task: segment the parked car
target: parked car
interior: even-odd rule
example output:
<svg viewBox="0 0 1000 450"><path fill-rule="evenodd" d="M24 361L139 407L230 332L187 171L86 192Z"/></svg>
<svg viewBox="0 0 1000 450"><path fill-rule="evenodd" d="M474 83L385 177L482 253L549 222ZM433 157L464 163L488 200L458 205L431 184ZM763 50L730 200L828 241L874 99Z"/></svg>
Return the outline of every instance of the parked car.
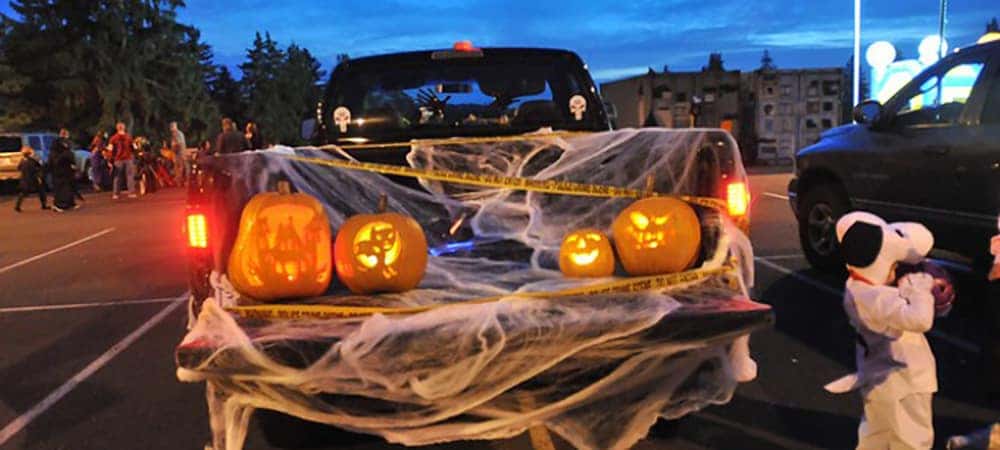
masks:
<svg viewBox="0 0 1000 450"><path fill-rule="evenodd" d="M17 167L21 160L20 148L26 145L32 147L36 152L36 157L44 164L47 160L49 152L58 137L57 133L47 132L0 132L0 180L19 180L19 174ZM76 149L74 152L77 180L89 179L90 152L83 149Z"/></svg>
<svg viewBox="0 0 1000 450"><path fill-rule="evenodd" d="M935 234L938 256L970 263L988 260L989 237L997 232L997 215L1000 210L1000 41L964 48L944 58L917 76L883 105L871 100L861 103L854 111L855 123L826 131L817 143L799 151L796 158L796 172L788 187L791 206L798 220L801 244L807 258L815 268L827 270L842 270L835 234L835 222L848 210L858 209L871 211L891 221L916 221L926 224Z"/></svg>

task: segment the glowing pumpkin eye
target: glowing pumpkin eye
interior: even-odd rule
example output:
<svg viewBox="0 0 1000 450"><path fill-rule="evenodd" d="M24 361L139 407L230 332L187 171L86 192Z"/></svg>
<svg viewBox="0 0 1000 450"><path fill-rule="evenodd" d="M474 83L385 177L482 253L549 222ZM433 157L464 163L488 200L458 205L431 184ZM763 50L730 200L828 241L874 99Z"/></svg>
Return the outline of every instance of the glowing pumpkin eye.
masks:
<svg viewBox="0 0 1000 450"><path fill-rule="evenodd" d="M598 242L601 240L601 236L596 233L587 233L586 238L593 241Z"/></svg>
<svg viewBox="0 0 1000 450"><path fill-rule="evenodd" d="M650 221L648 217L642 213L637 211L634 211L629 214L630 219L634 226L641 230L645 230L648 226Z"/></svg>
<svg viewBox="0 0 1000 450"><path fill-rule="evenodd" d="M663 225L668 222L669 218L669 216L662 216L654 218L654 223L657 225Z"/></svg>

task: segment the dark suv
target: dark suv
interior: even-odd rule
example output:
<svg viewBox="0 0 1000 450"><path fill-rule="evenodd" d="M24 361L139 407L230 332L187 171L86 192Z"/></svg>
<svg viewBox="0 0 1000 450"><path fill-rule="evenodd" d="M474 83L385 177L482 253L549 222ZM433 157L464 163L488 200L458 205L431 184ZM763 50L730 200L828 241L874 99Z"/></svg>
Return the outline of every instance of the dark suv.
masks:
<svg viewBox="0 0 1000 450"><path fill-rule="evenodd" d="M805 254L812 265L818 269L837 270L842 268L834 232L836 220L849 209L869 210L891 221L919 221L934 231L939 256L980 262L988 255L989 237L997 232L997 215L1000 210L1000 41L964 48L944 58L916 77L883 105L869 99L855 108L854 117L858 123L828 130L817 143L799 151L796 158L796 173L789 186L790 201L799 223L800 240Z"/></svg>

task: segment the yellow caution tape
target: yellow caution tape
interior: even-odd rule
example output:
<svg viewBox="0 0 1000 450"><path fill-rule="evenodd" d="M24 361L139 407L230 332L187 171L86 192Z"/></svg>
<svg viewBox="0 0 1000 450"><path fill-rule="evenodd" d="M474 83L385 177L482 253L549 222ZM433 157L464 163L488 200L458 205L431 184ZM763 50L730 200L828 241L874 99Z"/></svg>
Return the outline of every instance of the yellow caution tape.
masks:
<svg viewBox="0 0 1000 450"><path fill-rule="evenodd" d="M558 139L584 136L594 134L594 132L580 132L562 131L560 132L514 135L508 136L472 137L428 139L416 139L408 141L398 142L365 144L327 145L318 148L323 149L357 150L395 148L406 146L461 145L501 142L520 142L533 140Z"/></svg>
<svg viewBox="0 0 1000 450"><path fill-rule="evenodd" d="M227 311L242 318L271 320L280 319L334 319L369 316L374 314L393 315L415 314L448 306L491 303L505 298L510 300L553 298L621 293L630 293L671 288L702 281L711 277L732 272L732 276L737 276L735 263L731 261L721 267L710 269L697 269L678 273L640 277L627 278L599 284L554 291L513 292L505 295L486 297L459 302L412 307L377 307L293 304L275 304L229 307Z"/></svg>
<svg viewBox="0 0 1000 450"><path fill-rule="evenodd" d="M513 189L553 194L613 198L640 198L652 195L664 195L658 193L630 188L556 180L544 180L496 175L480 174L433 169L420 169L404 166L344 160L313 158L297 156L284 156L294 161L353 170L359 170L384 174L428 179L432 180L496 188ZM715 198L688 196L673 196L686 202L725 211L726 207L725 202Z"/></svg>

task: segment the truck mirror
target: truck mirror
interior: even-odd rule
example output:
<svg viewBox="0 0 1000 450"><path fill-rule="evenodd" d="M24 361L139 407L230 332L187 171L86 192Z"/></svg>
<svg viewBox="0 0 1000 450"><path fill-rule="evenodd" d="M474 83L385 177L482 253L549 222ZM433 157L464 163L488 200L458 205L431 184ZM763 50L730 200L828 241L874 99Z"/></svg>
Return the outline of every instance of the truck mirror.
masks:
<svg viewBox="0 0 1000 450"><path fill-rule="evenodd" d="M872 124L878 122L881 118L883 114L883 107L877 100L866 100L856 106L853 111L853 117L856 122L863 124Z"/></svg>
<svg viewBox="0 0 1000 450"><path fill-rule="evenodd" d="M302 121L300 127L300 136L303 140L307 141L311 140L315 131L317 122L315 118L311 118Z"/></svg>

